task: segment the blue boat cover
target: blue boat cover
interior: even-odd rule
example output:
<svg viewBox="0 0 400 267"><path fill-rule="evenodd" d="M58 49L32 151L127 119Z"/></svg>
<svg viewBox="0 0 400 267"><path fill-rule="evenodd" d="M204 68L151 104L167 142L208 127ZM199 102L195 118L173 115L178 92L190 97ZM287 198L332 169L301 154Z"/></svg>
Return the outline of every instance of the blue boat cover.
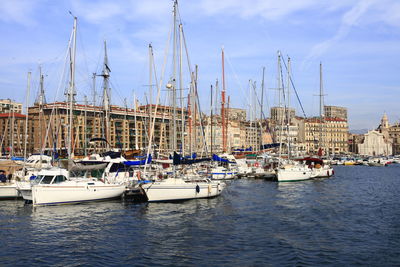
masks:
<svg viewBox="0 0 400 267"><path fill-rule="evenodd" d="M261 151L263 149L268 149L272 148L279 147L280 144L278 143L272 143L270 144L264 144L260 146Z"/></svg>
<svg viewBox="0 0 400 267"><path fill-rule="evenodd" d="M195 158L191 159L185 158L175 152L174 151L173 159L173 163L174 165L191 164L197 163L205 161L209 161L212 159L208 158L203 158L197 159ZM197 155L192 155L195 156Z"/></svg>
<svg viewBox="0 0 400 267"><path fill-rule="evenodd" d="M125 161L124 164L128 166L134 166L143 165L151 163L152 159L152 157L150 154L147 158L147 162L146 163L146 159L135 161Z"/></svg>
<svg viewBox="0 0 400 267"><path fill-rule="evenodd" d="M236 163L228 160L229 159L224 159L215 154L213 154L212 159L214 161L216 161L228 163Z"/></svg>

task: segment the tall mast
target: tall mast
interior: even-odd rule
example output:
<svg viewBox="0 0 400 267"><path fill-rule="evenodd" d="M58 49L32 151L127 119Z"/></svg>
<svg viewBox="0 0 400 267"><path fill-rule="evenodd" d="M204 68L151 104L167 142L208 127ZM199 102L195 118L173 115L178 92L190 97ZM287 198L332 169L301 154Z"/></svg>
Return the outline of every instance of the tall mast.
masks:
<svg viewBox="0 0 400 267"><path fill-rule="evenodd" d="M40 65L39 66L39 74L40 84L39 93L35 101L35 105L36 104L40 106L46 103L46 101L44 89L44 75L42 73L42 69Z"/></svg>
<svg viewBox="0 0 400 267"><path fill-rule="evenodd" d="M229 123L229 116L230 100L230 96L228 96L227 110L226 108L225 113L225 117L226 115L225 121L226 119L225 124L225 143L226 147L225 152L226 152L228 148L227 147L228 144L227 139ZM229 147L230 149L230 146Z"/></svg>
<svg viewBox="0 0 400 267"><path fill-rule="evenodd" d="M263 109L264 91L264 83L265 67L263 67L262 72L261 92L261 97L260 114L260 144L259 148L261 149L263 144L262 140L263 134L262 121L263 123Z"/></svg>
<svg viewBox="0 0 400 267"><path fill-rule="evenodd" d="M173 10L173 20L174 18L173 25L173 68L172 89L172 94L173 122L173 133L172 138L173 136L172 145L172 150L175 151L177 150L177 135L176 114L176 70L177 66L176 65L176 60L177 38L177 33L176 35L177 29L177 0L174 1Z"/></svg>
<svg viewBox="0 0 400 267"><path fill-rule="evenodd" d="M179 58L179 70L180 80L179 78L180 86L180 95L181 115L181 142L182 154L183 156L185 151L184 132L184 128L185 124L184 115L183 96L183 75L182 68L183 64L182 60L183 54L183 28L182 24L179 24L179 49L180 53Z"/></svg>
<svg viewBox="0 0 400 267"><path fill-rule="evenodd" d="M291 142L290 137L290 124L291 120L290 113L290 80L291 64L290 57L288 57L288 61L287 76L287 132L288 154L288 158L290 158L290 146Z"/></svg>
<svg viewBox="0 0 400 267"><path fill-rule="evenodd" d="M320 123L319 142L319 148L323 149L324 147L325 149L325 143L323 140L323 135L322 130L323 132L324 116L324 109L323 96L324 98L323 89L323 83L322 68L322 64L320 61L320 92L319 97L320 97L319 101L320 107Z"/></svg>
<svg viewBox="0 0 400 267"><path fill-rule="evenodd" d="M213 86L211 85L210 91L211 91L210 108L210 139L211 147L210 149L211 153L211 157L213 153Z"/></svg>
<svg viewBox="0 0 400 267"><path fill-rule="evenodd" d="M40 154L42 154L44 140L43 139L43 130L45 127L44 128L42 124L43 120L43 105L45 101L44 100L44 77L42 73L42 69L40 65L39 66L39 72L40 86L38 98L36 102L39 106L39 124L40 132L39 130L40 136Z"/></svg>
<svg viewBox="0 0 400 267"><path fill-rule="evenodd" d="M134 117L135 133L135 149L137 150L139 149L138 142L138 135L137 118L137 102L135 92L134 95Z"/></svg>
<svg viewBox="0 0 400 267"><path fill-rule="evenodd" d="M198 130L197 123L197 118L201 115L199 111L198 100L197 88L198 70L198 65L195 65L194 78L193 98L194 106L194 146L196 151L198 151L199 147L198 144L197 139L198 133L197 135Z"/></svg>
<svg viewBox="0 0 400 267"><path fill-rule="evenodd" d="M215 114L218 114L218 103L219 87L219 83L217 78L216 80L215 87L215 91L214 108ZM216 139L215 136L216 138L215 134L216 134L214 129L213 137L214 141ZM218 144L218 148L220 145L221 144ZM219 124L217 123L216 123L217 126ZM218 122L218 120L216 121Z"/></svg>
<svg viewBox="0 0 400 267"><path fill-rule="evenodd" d="M148 130L149 132L151 128L152 116L152 112L153 92L152 83L152 79L153 73L152 75L153 63L153 53L152 46L153 45L149 44L149 83L149 117ZM150 135L150 132L149 133Z"/></svg>
<svg viewBox="0 0 400 267"><path fill-rule="evenodd" d="M191 137L192 129L191 111L191 88L188 97L187 111L188 117L188 145L189 153L192 154L192 135ZM190 86L192 86L191 84Z"/></svg>
<svg viewBox="0 0 400 267"><path fill-rule="evenodd" d="M88 105L87 97L85 94L84 96L85 109L84 114L84 125L83 136L84 151L84 155L87 156L87 107L88 109L87 105Z"/></svg>
<svg viewBox="0 0 400 267"><path fill-rule="evenodd" d="M72 157L72 139L73 133L72 135L73 127L73 107L75 91L75 67L76 47L76 43L77 21L77 17L74 17L73 34L72 50L70 47L70 83L68 96L69 98L69 128L68 149L68 156L70 160Z"/></svg>
<svg viewBox="0 0 400 267"><path fill-rule="evenodd" d="M30 89L31 81L31 72L28 72L27 90L26 103L26 113L25 128L24 153L24 163L26 162L27 156L27 148L28 130L28 124L29 106Z"/></svg>
<svg viewBox="0 0 400 267"><path fill-rule="evenodd" d="M223 86L221 96L221 111L222 129L222 148L223 152L226 152L226 140L225 115L225 82L224 63L224 49L222 46L222 84Z"/></svg>
<svg viewBox="0 0 400 267"><path fill-rule="evenodd" d="M108 65L107 47L106 42L105 40L104 42L104 63L102 73L103 74L99 75L103 77L103 106L105 113L105 138L107 141L107 148L109 148L110 136L110 117L109 119L110 113L110 109L109 80L110 74L109 74L111 71Z"/></svg>
<svg viewBox="0 0 400 267"><path fill-rule="evenodd" d="M277 80L279 96L279 113L280 121L277 122L280 123L279 145L279 160L278 164L280 165L281 161L282 149L282 138L284 122L284 108L282 107L281 98L281 93L283 92L281 82L281 55L279 50L278 53L278 58L277 62L278 72L278 80Z"/></svg>

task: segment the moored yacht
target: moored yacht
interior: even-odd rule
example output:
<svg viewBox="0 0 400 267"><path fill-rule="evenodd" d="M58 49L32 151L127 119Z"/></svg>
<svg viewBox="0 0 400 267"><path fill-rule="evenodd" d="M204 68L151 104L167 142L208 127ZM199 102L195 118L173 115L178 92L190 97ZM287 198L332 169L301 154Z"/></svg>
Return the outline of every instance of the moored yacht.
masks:
<svg viewBox="0 0 400 267"><path fill-rule="evenodd" d="M53 167L55 168L42 170L30 186L25 184L21 185L18 189L25 200L31 200L34 205L47 205L66 204L109 199L121 197L125 190L125 185L121 184L111 183L94 178L82 177L70 177L70 173L66 169Z"/></svg>
<svg viewBox="0 0 400 267"><path fill-rule="evenodd" d="M211 181L210 179L198 177L198 179L188 179L188 180L181 178L169 178L161 180L143 184L142 183L141 187L146 195L149 202L166 201L173 201L193 199L200 198L209 198L214 197L220 195L225 187L225 183L217 181Z"/></svg>
<svg viewBox="0 0 400 267"><path fill-rule="evenodd" d="M109 199L121 197L125 190L125 185L100 180L96 178L82 177L70 177L70 173L66 169L53 167L55 168L40 171L31 188L31 198L33 205L48 205L63 204L76 203ZM26 194L29 199L29 190L26 190Z"/></svg>
<svg viewBox="0 0 400 267"><path fill-rule="evenodd" d="M276 171L277 182L291 182L307 180L312 178L312 170L306 166L304 165L298 164L292 165L294 164L282 164Z"/></svg>

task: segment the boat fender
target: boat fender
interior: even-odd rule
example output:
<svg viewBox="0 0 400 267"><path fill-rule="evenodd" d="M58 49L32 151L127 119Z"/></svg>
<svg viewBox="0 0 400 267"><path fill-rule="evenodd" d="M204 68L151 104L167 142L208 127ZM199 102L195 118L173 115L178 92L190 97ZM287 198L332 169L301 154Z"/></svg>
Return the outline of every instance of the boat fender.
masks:
<svg viewBox="0 0 400 267"><path fill-rule="evenodd" d="M332 175L334 175L334 170L332 170Z"/></svg>
<svg viewBox="0 0 400 267"><path fill-rule="evenodd" d="M137 171L137 176L138 180L141 180L141 172L139 171Z"/></svg>
<svg viewBox="0 0 400 267"><path fill-rule="evenodd" d="M329 170L327 170L327 176L329 176Z"/></svg>
<svg viewBox="0 0 400 267"><path fill-rule="evenodd" d="M196 185L196 192L199 193L200 191L200 186L198 185Z"/></svg>
<svg viewBox="0 0 400 267"><path fill-rule="evenodd" d="M212 189L212 185L210 183L208 186L208 193L210 194Z"/></svg>

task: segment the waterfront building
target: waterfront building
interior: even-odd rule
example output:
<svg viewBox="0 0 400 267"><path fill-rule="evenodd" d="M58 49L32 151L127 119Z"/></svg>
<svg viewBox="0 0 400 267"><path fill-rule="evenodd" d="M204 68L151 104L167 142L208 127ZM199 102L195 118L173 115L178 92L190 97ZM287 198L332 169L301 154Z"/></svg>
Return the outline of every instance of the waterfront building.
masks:
<svg viewBox="0 0 400 267"><path fill-rule="evenodd" d="M335 106L326 106L325 104L324 109L324 116L328 118L337 118L342 119L347 121L347 108L343 107Z"/></svg>
<svg viewBox="0 0 400 267"><path fill-rule="evenodd" d="M74 155L83 155L88 147L90 139L98 137L104 138L108 136L108 141L111 148L119 148L124 151L138 149L144 149L148 146L148 142L150 130L150 116L149 107L143 106L133 109L115 106L110 106L109 115L109 123L105 124L105 112L103 108L98 106L74 104L73 109L73 135L72 139ZM29 108L29 128L31 129L30 136L30 152L37 152L44 148L57 148L57 150L65 150L68 144L69 118L69 104L65 102L57 102L39 106L39 104ZM169 130L171 118L171 113L165 111L169 108L161 107L156 115L153 144L157 152L164 152L169 150L170 138ZM180 117L177 120L179 126ZM106 125L110 125L108 130Z"/></svg>
<svg viewBox="0 0 400 267"><path fill-rule="evenodd" d="M382 116L381 122L377 130L378 131L384 135L385 139L391 142L392 144L392 152L395 156L396 155L400 154L400 123L398 122L392 125L389 124L389 121L386 113L384 113L383 118Z"/></svg>
<svg viewBox="0 0 400 267"><path fill-rule="evenodd" d="M384 134L376 130L372 130L365 134L363 140L361 144L358 144L358 153L362 155L373 156L387 156L392 154L392 142L386 138Z"/></svg>
<svg viewBox="0 0 400 267"><path fill-rule="evenodd" d="M298 143L299 131L299 126L296 124L287 125L283 125L283 126L278 124L274 126L273 131L273 139L275 143L283 142L281 143L285 144L285 147L290 146L290 150L291 154L293 154L299 151Z"/></svg>
<svg viewBox="0 0 400 267"><path fill-rule="evenodd" d="M348 153L348 124L346 120L339 118L332 118L326 117L322 120L318 117L314 117L316 118L302 119L299 120L299 130L299 141L304 143L304 147L306 152L310 154L317 154L319 149L322 148L324 154L329 154Z"/></svg>
<svg viewBox="0 0 400 267"><path fill-rule="evenodd" d="M400 124L399 122L390 126L388 130L389 137L392 141L392 153L395 155L400 155Z"/></svg>
<svg viewBox="0 0 400 267"><path fill-rule="evenodd" d="M0 113L16 113L21 114L22 112L22 103L15 102L9 99L0 99Z"/></svg>
<svg viewBox="0 0 400 267"><path fill-rule="evenodd" d="M271 115L270 116L271 120L273 124L278 125L282 124L282 118L284 121L284 123L286 123L287 117L287 111L289 111L290 118L294 118L296 116L295 111L295 109L291 108L288 109L284 107L272 107L270 110Z"/></svg>
<svg viewBox="0 0 400 267"><path fill-rule="evenodd" d="M364 135L362 134L349 134L349 152L350 152L354 154L360 154L359 151L359 144L361 144L362 143L364 139Z"/></svg>
<svg viewBox="0 0 400 267"><path fill-rule="evenodd" d="M210 116L205 116L203 123L204 131L207 143L210 153L211 149L211 143L213 153L219 153L223 151L222 128L221 117L218 115L214 115L212 120L213 124L211 127L211 120ZM227 123L227 148L240 148L246 146L246 140L252 139L246 134L248 128L248 124L246 121L238 120L239 119L234 120L231 118ZM202 142L202 137L198 135L198 143ZM202 131L198 131L199 133Z"/></svg>
<svg viewBox="0 0 400 267"><path fill-rule="evenodd" d="M347 121L339 118L325 118L321 124L318 118L306 119L294 116L294 109L290 111L292 118L289 126L278 124L278 117L284 115L284 109L274 107L274 118L250 121L246 119L246 110L230 108L228 112L227 129L227 150L252 147L254 151L259 149L260 145L281 141L289 144L293 152L317 153L321 146L327 154L348 152L348 128ZM74 147L73 151L76 156L91 152L89 142L90 138L108 136L107 140L112 148L119 148L124 151L138 149L144 149L148 147L151 128L150 120L154 115L156 105L147 105L139 106L135 109L110 105L109 114L109 123L105 123L105 111L103 107L88 105L74 104L73 111L73 136L71 141ZM65 151L68 144L69 128L69 103L63 102L57 102L48 104L35 105L29 108L28 141L28 152L38 152L44 149L51 149L55 148L60 151ZM211 128L211 117L191 112L186 109L177 108L175 113L177 136L177 151L184 151L184 153L205 151L205 145L211 153L211 138L214 153L222 152L223 148L221 115L213 115L213 124ZM171 151L173 114L172 106L158 106L152 144L155 151L162 153ZM182 129L182 117L185 122Z"/></svg>
<svg viewBox="0 0 400 267"><path fill-rule="evenodd" d="M26 116L22 114L18 113L0 113L0 149L1 155L22 156L24 151L25 139L25 132Z"/></svg>
<svg viewBox="0 0 400 267"><path fill-rule="evenodd" d="M225 108L226 112L228 119L228 120L239 121L246 121L247 115L247 113L245 109L233 108Z"/></svg>

